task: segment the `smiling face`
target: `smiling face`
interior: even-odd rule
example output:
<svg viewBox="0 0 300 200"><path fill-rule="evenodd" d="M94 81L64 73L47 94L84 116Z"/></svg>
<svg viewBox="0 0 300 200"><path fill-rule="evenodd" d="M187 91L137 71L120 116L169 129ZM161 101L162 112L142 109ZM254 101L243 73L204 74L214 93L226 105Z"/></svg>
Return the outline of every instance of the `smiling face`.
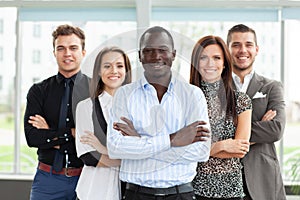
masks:
<svg viewBox="0 0 300 200"><path fill-rule="evenodd" d="M255 42L255 38L253 33L251 32L233 32L231 36L231 40L229 44L229 47L230 53L232 57L234 66L233 70L236 74L237 73L241 71L244 71L248 73L252 70L254 61L259 49Z"/></svg>
<svg viewBox="0 0 300 200"><path fill-rule="evenodd" d="M212 83L217 81L221 79L221 75L224 67L224 54L220 46L216 44L212 44L205 47L200 55L198 69L201 75L203 81L210 83Z"/></svg>
<svg viewBox="0 0 300 200"><path fill-rule="evenodd" d="M104 84L104 90L110 94L113 95L116 89L121 86L125 79L126 71L124 58L122 54L118 52L111 51L106 53L105 53L102 58L101 63L99 75L101 78Z"/></svg>
<svg viewBox="0 0 300 200"><path fill-rule="evenodd" d="M59 72L67 78L71 77L72 76L77 73L80 69L80 65L82 60L85 55L85 50L82 50L82 46L80 38L74 34L70 34L72 35L62 35L58 36L54 43L54 55L56 59L59 68Z"/></svg>
<svg viewBox="0 0 300 200"><path fill-rule="evenodd" d="M146 33L144 39L141 43L140 60L145 70L145 76L149 81L157 79L164 78L168 79L171 74L171 67L175 57L175 50L173 50L172 42L167 33L163 32L153 32L151 33Z"/></svg>

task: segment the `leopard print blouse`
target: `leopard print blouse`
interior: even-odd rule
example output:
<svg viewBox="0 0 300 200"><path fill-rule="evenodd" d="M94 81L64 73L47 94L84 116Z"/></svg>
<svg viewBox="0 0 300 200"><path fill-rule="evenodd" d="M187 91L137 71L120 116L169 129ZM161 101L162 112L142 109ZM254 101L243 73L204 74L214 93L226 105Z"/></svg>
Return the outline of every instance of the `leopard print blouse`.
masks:
<svg viewBox="0 0 300 200"><path fill-rule="evenodd" d="M212 198L226 198L243 197L244 195L243 189L242 174L241 170L242 166L239 158L229 158L223 159L214 157L210 157L207 162L198 163L197 170L197 174L193 181L194 190L196 195ZM208 106L208 113L210 122L212 137L212 143L217 141L234 138L236 128L232 119L233 118L226 118L226 109L220 107L221 102L217 92L223 83L221 80L214 83L209 83L201 82L202 89L206 98ZM251 99L244 93L235 91L236 101L236 105L237 115L249 109L252 109Z"/></svg>

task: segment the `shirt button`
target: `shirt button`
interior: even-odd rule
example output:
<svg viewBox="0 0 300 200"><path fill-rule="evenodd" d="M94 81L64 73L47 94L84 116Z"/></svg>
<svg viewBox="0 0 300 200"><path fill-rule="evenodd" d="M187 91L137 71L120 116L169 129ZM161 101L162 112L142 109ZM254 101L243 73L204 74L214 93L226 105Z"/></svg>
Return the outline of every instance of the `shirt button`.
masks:
<svg viewBox="0 0 300 200"><path fill-rule="evenodd" d="M64 137L67 137L68 136L66 132L64 135Z"/></svg>
<svg viewBox="0 0 300 200"><path fill-rule="evenodd" d="M69 106L69 103L66 105Z"/></svg>
<svg viewBox="0 0 300 200"><path fill-rule="evenodd" d="M50 142L52 140L48 139L47 138L47 142Z"/></svg>
<svg viewBox="0 0 300 200"><path fill-rule="evenodd" d="M69 151L65 150L64 153L67 153Z"/></svg>
<svg viewBox="0 0 300 200"><path fill-rule="evenodd" d="M66 118L67 123L69 120L69 118Z"/></svg>

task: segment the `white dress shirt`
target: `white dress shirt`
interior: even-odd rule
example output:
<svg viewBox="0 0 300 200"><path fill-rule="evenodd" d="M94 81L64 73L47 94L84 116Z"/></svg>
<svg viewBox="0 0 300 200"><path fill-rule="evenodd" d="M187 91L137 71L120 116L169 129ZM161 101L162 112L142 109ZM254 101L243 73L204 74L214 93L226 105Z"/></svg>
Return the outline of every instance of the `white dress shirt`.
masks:
<svg viewBox="0 0 300 200"><path fill-rule="evenodd" d="M78 182L76 189L77 195L80 200L97 200L101 199L110 200L120 200L120 190L119 171L119 167L98 167L88 166L84 165L83 169ZM88 152L94 151L96 150L92 146L80 143L80 136L84 135L86 131L94 132L94 127L92 117L93 104L90 98L81 101L77 106L76 113L76 148L78 157ZM100 104L102 109L105 120L109 123L109 110L111 109L112 101L112 96L104 91L99 97Z"/></svg>
<svg viewBox="0 0 300 200"><path fill-rule="evenodd" d="M169 135L175 132L197 120L202 120L208 123L207 127L210 128L205 97L200 88L178 80L173 76L166 92L160 103L158 100L156 90L144 77L133 83L120 87L115 94L113 102L110 125L108 126L107 141L108 152L110 157L122 159L120 175L121 180L143 186L159 188L164 188L191 182L196 174L196 170L197 162L203 162L208 160L210 152L210 140L203 142L197 142L187 146L181 147L171 147ZM112 123L117 121L122 122L120 119L121 115L131 120L135 128L141 137L124 136L112 128Z"/></svg>
<svg viewBox="0 0 300 200"><path fill-rule="evenodd" d="M236 87L238 91L240 91L246 93L249 85L254 73L254 70L251 71L251 72L244 77L244 81L242 84L240 77L234 73L232 73L232 76Z"/></svg>

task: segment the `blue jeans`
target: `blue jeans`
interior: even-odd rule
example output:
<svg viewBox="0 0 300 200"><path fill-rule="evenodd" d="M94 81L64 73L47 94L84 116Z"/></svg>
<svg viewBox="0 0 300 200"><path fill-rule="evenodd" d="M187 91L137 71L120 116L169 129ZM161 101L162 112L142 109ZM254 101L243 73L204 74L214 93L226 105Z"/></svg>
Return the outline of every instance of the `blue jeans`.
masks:
<svg viewBox="0 0 300 200"><path fill-rule="evenodd" d="M75 190L79 177L79 176L68 177L64 175L59 175L50 173L37 169L37 171L34 178L31 190L30 199L31 200L74 200L76 199L76 195Z"/></svg>

